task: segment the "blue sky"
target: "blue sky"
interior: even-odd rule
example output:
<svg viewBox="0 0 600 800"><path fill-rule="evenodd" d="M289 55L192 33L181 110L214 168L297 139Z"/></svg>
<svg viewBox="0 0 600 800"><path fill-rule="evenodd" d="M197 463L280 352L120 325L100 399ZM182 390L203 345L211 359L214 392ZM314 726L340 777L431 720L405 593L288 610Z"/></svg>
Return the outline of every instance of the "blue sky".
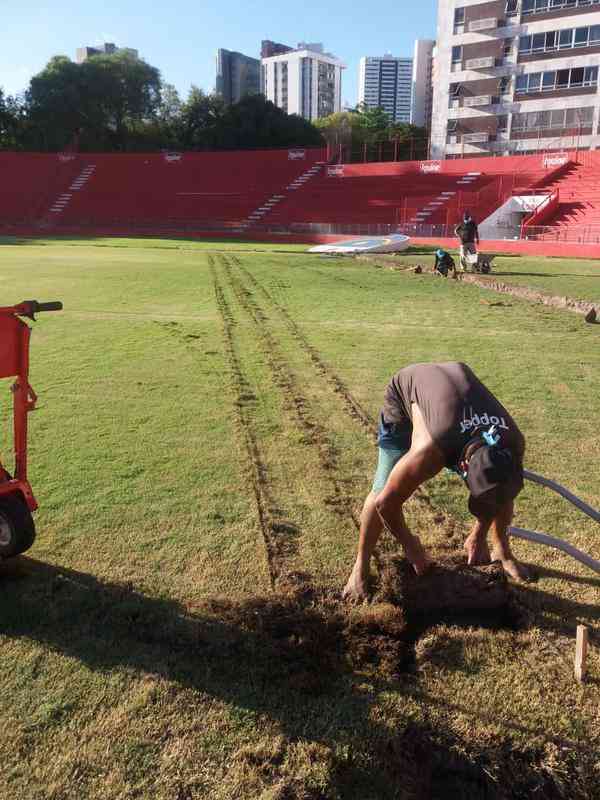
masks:
<svg viewBox="0 0 600 800"><path fill-rule="evenodd" d="M343 78L343 100L356 103L358 64L361 55L380 55L387 51L400 56L411 56L415 38L435 38L437 0L420 0L416 2L381 0L373 4L309 0L293 3L229 0L219 3L200 0L176 0L156 6L146 0L103 0L99 2L64 0L42 1L22 0L18 2L4 2L0 18L0 86L11 95L26 88L31 76L40 71L53 55L64 54L75 60L76 47L108 41L138 49L140 56L160 70L164 81L174 84L184 98L192 82L206 90L214 89L216 48L222 47L258 57L261 39L270 39L295 46L299 41L323 42L326 50L341 58L347 66Z"/></svg>

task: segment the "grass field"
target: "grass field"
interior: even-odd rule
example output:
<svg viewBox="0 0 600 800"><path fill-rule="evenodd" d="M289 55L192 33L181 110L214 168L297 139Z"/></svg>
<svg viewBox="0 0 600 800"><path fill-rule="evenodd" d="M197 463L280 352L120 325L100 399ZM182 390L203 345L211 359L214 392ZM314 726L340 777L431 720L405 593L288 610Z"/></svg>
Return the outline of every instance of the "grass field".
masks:
<svg viewBox="0 0 600 800"><path fill-rule="evenodd" d="M0 567L2 699L0 797L53 800L93 798L317 800L322 799L597 797L600 660L597 635L600 577L557 552L515 541L516 555L536 568L538 582L514 588L514 615L436 623L407 635L405 623L383 602L348 612L337 599L355 555L356 521L375 466L374 423L388 377L406 363L423 360L465 360L513 413L527 437L526 467L561 481L597 508L600 504L599 330L573 314L513 300L470 286L344 259L317 259L298 250L153 240L17 244L7 239L0 248L2 305L30 298L63 300L64 312L39 316L32 338L32 383L41 400L31 419L31 480L40 504L37 541L26 557ZM456 479L444 474L410 504L409 521L439 559L460 553L468 521L464 492ZM518 500L516 524L561 536L598 558L600 550L596 525L545 490L528 485ZM552 292L597 300L599 281L592 262L522 259L494 263ZM573 680L574 631L579 622L593 627L588 680L582 687ZM10 429L8 382L2 382L2 441L8 441ZM386 540L380 548L383 561L395 548Z"/></svg>

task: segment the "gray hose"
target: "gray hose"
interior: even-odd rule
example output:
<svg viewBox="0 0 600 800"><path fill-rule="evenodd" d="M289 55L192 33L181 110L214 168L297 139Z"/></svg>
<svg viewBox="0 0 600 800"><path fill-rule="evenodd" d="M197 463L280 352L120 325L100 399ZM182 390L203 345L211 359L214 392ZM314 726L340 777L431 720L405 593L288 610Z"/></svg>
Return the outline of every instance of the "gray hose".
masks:
<svg viewBox="0 0 600 800"><path fill-rule="evenodd" d="M560 550L591 569L600 575L600 562L561 539L542 533L516 527L508 527L508 533L513 536L536 543L545 545ZM594 520L600 523L600 512L587 504L564 487L556 482L528 470L523 470L524 478L534 483L547 487L559 494Z"/></svg>
<svg viewBox="0 0 600 800"><path fill-rule="evenodd" d="M587 566L595 572L600 574L600 562L566 542L560 539L547 534L516 527L508 527L508 533L518 538L555 548L562 551L581 563Z"/></svg>
<svg viewBox="0 0 600 800"><path fill-rule="evenodd" d="M525 479L549 488L562 496L588 516L600 523L600 512L595 509L573 494L563 486L534 472L524 469L523 474Z"/></svg>

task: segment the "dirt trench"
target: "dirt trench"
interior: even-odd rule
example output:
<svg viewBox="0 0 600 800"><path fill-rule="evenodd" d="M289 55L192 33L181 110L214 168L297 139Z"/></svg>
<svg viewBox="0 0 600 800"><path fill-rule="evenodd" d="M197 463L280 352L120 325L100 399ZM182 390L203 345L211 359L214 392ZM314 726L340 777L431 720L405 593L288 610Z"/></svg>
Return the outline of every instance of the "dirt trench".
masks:
<svg viewBox="0 0 600 800"><path fill-rule="evenodd" d="M588 321L593 322L600 317L600 304L575 299L565 296L549 295L543 292L527 287L522 287L498 281L492 278L481 278L476 275L463 273L459 273L458 279L465 283L473 284L485 289L491 289L499 293L507 294L522 299L565 310L585 316Z"/></svg>

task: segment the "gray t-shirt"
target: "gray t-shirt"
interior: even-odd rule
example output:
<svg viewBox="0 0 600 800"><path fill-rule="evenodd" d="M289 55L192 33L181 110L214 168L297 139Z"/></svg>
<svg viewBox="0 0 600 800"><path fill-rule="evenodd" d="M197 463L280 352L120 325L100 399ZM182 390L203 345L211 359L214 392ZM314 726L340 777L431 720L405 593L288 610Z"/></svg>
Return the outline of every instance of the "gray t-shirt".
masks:
<svg viewBox="0 0 600 800"><path fill-rule="evenodd" d="M454 466L460 457L462 450L476 427L496 425L500 439L499 447L509 447L519 461L523 457L524 441L521 432L510 414L477 377L467 365L458 362L420 363L406 367L394 375L385 390L383 412L385 423L394 423L401 431L412 425L412 403L416 403L424 417L426 426L434 441L444 454L448 466Z"/></svg>

